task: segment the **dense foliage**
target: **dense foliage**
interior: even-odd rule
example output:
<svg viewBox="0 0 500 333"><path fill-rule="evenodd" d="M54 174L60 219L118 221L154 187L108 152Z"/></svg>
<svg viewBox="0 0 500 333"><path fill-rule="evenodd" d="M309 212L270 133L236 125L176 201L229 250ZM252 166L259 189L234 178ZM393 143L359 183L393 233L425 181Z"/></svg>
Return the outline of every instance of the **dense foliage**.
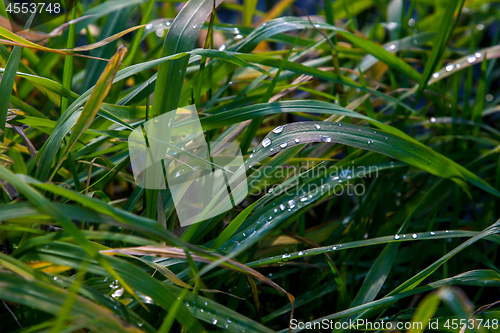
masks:
<svg viewBox="0 0 500 333"><path fill-rule="evenodd" d="M357 319L398 323L438 321L439 327L407 329L411 332L436 331L459 332L451 320L471 317L490 322L475 332L497 331L500 312L491 304L499 300L500 271L497 256L500 239L500 171L499 162L500 56L500 4L493 0L409 0L233 1L191 0L183 2L144 0L112 0L78 3L64 16L28 31L10 32L5 5L1 3L0 52L0 177L2 189L0 199L0 332L24 332L287 332L292 316L300 322L331 320L335 324ZM152 118L193 103L197 108L206 139L238 143L246 161L248 188L246 199L227 213L181 228L170 191L143 189L135 183L126 141L133 128Z"/></svg>

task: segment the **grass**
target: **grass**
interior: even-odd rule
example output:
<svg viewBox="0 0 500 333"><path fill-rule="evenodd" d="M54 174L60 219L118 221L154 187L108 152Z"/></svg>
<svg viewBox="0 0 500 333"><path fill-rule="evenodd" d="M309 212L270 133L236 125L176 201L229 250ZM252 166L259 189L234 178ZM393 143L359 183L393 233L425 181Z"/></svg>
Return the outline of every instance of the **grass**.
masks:
<svg viewBox="0 0 500 333"><path fill-rule="evenodd" d="M290 321L337 324L334 332L350 332L349 320L400 323L423 322L424 326L385 331L428 332L458 332L464 320L475 319L476 326L466 332L498 332L500 272L497 255L500 242L500 185L498 113L500 109L498 2L481 0L413 1L364 0L312 2L190 0L184 3L137 0L79 2L67 16L78 19L63 30L54 30L64 22L62 17L32 29L38 34L14 33L0 26L0 187L0 332L296 332L304 329ZM245 200L224 214L181 228L170 191L142 189L134 183L127 142L133 128L168 111L195 103L207 139L238 143L246 159L247 188L239 187L233 191L249 191ZM373 331L363 325L356 331Z"/></svg>

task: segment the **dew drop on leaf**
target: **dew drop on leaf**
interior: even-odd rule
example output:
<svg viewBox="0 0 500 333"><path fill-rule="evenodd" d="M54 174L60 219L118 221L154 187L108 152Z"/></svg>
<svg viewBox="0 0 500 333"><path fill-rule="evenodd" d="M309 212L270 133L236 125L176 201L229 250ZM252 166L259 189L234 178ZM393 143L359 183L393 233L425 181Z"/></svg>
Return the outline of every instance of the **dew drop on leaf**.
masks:
<svg viewBox="0 0 500 333"><path fill-rule="evenodd" d="M262 146L264 147L268 147L272 142L269 138L265 138L262 142Z"/></svg>
<svg viewBox="0 0 500 333"><path fill-rule="evenodd" d="M272 130L273 133L278 134L282 132L283 130L283 126L279 126L275 128Z"/></svg>

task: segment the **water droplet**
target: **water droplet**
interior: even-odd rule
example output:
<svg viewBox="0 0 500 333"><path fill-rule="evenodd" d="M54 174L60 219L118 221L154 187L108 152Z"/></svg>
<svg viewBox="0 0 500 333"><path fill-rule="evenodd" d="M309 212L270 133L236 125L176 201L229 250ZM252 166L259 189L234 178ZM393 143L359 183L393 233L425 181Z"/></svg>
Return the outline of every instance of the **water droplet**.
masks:
<svg viewBox="0 0 500 333"><path fill-rule="evenodd" d="M413 235L412 233L412 238L414 239L418 238L418 236L415 232Z"/></svg>
<svg viewBox="0 0 500 333"><path fill-rule="evenodd" d="M226 45L224 44L220 46L219 51L223 52L226 48Z"/></svg>
<svg viewBox="0 0 500 333"><path fill-rule="evenodd" d="M165 24L166 26L170 26L171 24L171 22L170 21L166 21Z"/></svg>
<svg viewBox="0 0 500 333"><path fill-rule="evenodd" d="M414 45L417 45L418 44L418 40L416 39L414 39L413 42Z"/></svg>
<svg viewBox="0 0 500 333"><path fill-rule="evenodd" d="M478 24L476 27L476 28L478 31L482 31L484 29L484 25L482 24Z"/></svg>
<svg viewBox="0 0 500 333"><path fill-rule="evenodd" d="M395 240L399 240L400 238L400 237L397 233L394 237Z"/></svg>
<svg viewBox="0 0 500 333"><path fill-rule="evenodd" d="M447 72L448 72L452 71L455 67L453 64L448 64L445 68Z"/></svg>
<svg viewBox="0 0 500 333"><path fill-rule="evenodd" d="M432 236L434 236L436 233L433 231L431 231L430 234Z"/></svg>
<svg viewBox="0 0 500 333"><path fill-rule="evenodd" d="M293 141L298 144L300 142L299 138L297 138Z"/></svg>
<svg viewBox="0 0 500 333"><path fill-rule="evenodd" d="M304 253L301 251L299 251L298 254L300 256L302 256Z"/></svg>
<svg viewBox="0 0 500 333"><path fill-rule="evenodd" d="M275 128L272 130L273 133L278 134L282 132L283 130L283 126L279 126Z"/></svg>
<svg viewBox="0 0 500 333"><path fill-rule="evenodd" d="M469 63L473 63L477 61L477 58L473 55L472 55L468 57L467 60Z"/></svg>
<svg viewBox="0 0 500 333"><path fill-rule="evenodd" d="M234 38L235 40L239 40L243 39L243 35L239 34L237 34Z"/></svg>
<svg viewBox="0 0 500 333"><path fill-rule="evenodd" d="M389 50L393 50L397 47L393 44L392 44L388 47Z"/></svg>
<svg viewBox="0 0 500 333"><path fill-rule="evenodd" d="M436 122L436 118L432 117L430 118L430 122L435 123Z"/></svg>
<svg viewBox="0 0 500 333"><path fill-rule="evenodd" d="M272 220L273 217L271 216L269 216L269 220Z"/></svg>
<svg viewBox="0 0 500 333"><path fill-rule="evenodd" d="M288 258L292 256L288 254L284 254L283 253L282 258Z"/></svg>
<svg viewBox="0 0 500 333"><path fill-rule="evenodd" d="M281 148L286 148L287 147L287 143L285 142L281 144L280 145Z"/></svg>
<svg viewBox="0 0 500 333"><path fill-rule="evenodd" d="M158 37L163 37L164 35L164 29L157 29L155 32L155 33L157 36Z"/></svg>
<svg viewBox="0 0 500 333"><path fill-rule="evenodd" d="M294 208L296 204L294 200L290 200L289 199L288 204L290 208L291 209L293 209Z"/></svg>
<svg viewBox="0 0 500 333"><path fill-rule="evenodd" d="M440 74L440 73L437 72L433 74L432 77L436 79L439 78Z"/></svg>
<svg viewBox="0 0 500 333"><path fill-rule="evenodd" d="M321 139L322 142L330 142L332 141L330 137L328 136L322 136Z"/></svg>
<svg viewBox="0 0 500 333"><path fill-rule="evenodd" d="M254 153L250 154L249 159L253 158L254 155L252 154Z"/></svg>
<svg viewBox="0 0 500 333"><path fill-rule="evenodd" d="M367 143L368 145L372 143L371 142L370 140L367 140Z"/></svg>
<svg viewBox="0 0 500 333"><path fill-rule="evenodd" d="M147 24L145 28L148 30L151 30L153 28L153 24L149 23L151 24Z"/></svg>
<svg viewBox="0 0 500 333"><path fill-rule="evenodd" d="M193 29L196 29L197 25L193 25Z"/></svg>
<svg viewBox="0 0 500 333"><path fill-rule="evenodd" d="M243 236L246 237L246 233L243 233Z"/></svg>
<svg viewBox="0 0 500 333"><path fill-rule="evenodd" d="M388 140L388 137L385 137L385 140Z"/></svg>
<svg viewBox="0 0 500 333"><path fill-rule="evenodd" d="M336 250L337 248L337 246L333 246L332 249L332 250Z"/></svg>
<svg viewBox="0 0 500 333"><path fill-rule="evenodd" d="M314 127L319 130L321 128L320 125L316 124L314 124Z"/></svg>
<svg viewBox="0 0 500 333"><path fill-rule="evenodd" d="M411 28L412 27L414 26L416 22L415 19L411 18L410 20L409 18L408 24Z"/></svg>
<svg viewBox="0 0 500 333"><path fill-rule="evenodd" d="M265 138L262 142L262 145L264 148L269 146L272 142L269 138Z"/></svg>
<svg viewBox="0 0 500 333"><path fill-rule="evenodd" d="M175 176L176 178L180 176L181 174L181 172L179 171L177 171Z"/></svg>
<svg viewBox="0 0 500 333"><path fill-rule="evenodd" d="M217 324L218 320L214 318L212 321L212 324L215 325Z"/></svg>
<svg viewBox="0 0 500 333"><path fill-rule="evenodd" d="M492 94L487 94L486 97L486 101L490 102L493 101L493 97L494 98Z"/></svg>
<svg viewBox="0 0 500 333"><path fill-rule="evenodd" d="M304 202L308 200L309 199L305 196L303 197L301 197L300 200L302 202Z"/></svg>
<svg viewBox="0 0 500 333"><path fill-rule="evenodd" d="M280 206L279 206L282 211L284 211L286 208L284 204L280 204Z"/></svg>
<svg viewBox="0 0 500 333"><path fill-rule="evenodd" d="M394 30L397 26L398 24L395 22L389 22L387 25L388 30Z"/></svg>
<svg viewBox="0 0 500 333"><path fill-rule="evenodd" d="M478 58L478 59L482 57L482 54L480 52L477 52L473 55L476 55L474 56Z"/></svg>
<svg viewBox="0 0 500 333"><path fill-rule="evenodd" d="M274 213L278 213L278 209L276 208L272 211L274 211Z"/></svg>
<svg viewBox="0 0 500 333"><path fill-rule="evenodd" d="M271 153L273 150L274 152L274 148L270 148Z"/></svg>
<svg viewBox="0 0 500 333"><path fill-rule="evenodd" d="M343 125L340 123L337 125L341 127Z"/></svg>

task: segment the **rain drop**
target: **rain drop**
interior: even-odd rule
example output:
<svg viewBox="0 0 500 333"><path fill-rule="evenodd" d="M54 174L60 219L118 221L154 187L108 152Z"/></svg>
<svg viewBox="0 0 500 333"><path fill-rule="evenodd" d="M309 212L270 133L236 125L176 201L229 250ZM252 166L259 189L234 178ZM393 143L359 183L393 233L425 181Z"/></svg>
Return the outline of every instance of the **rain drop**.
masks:
<svg viewBox="0 0 500 333"><path fill-rule="evenodd" d="M276 208L272 211L274 211L274 213L278 213L278 209Z"/></svg>
<svg viewBox="0 0 500 333"><path fill-rule="evenodd" d="M436 118L432 117L430 118L430 122L435 123L436 122Z"/></svg>
<svg viewBox="0 0 500 333"><path fill-rule="evenodd" d="M164 35L164 29L157 29L155 33L157 36L158 37L163 37Z"/></svg>
<svg viewBox="0 0 500 333"><path fill-rule="evenodd" d="M439 78L440 74L437 72L433 74L432 77L436 79Z"/></svg>
<svg viewBox="0 0 500 333"><path fill-rule="evenodd" d="M399 240L400 238L400 236L396 234L394 237L395 240Z"/></svg>
<svg viewBox="0 0 500 333"><path fill-rule="evenodd" d="M288 258L292 256L288 254L284 254L283 256L282 254L282 258Z"/></svg>
<svg viewBox="0 0 500 333"><path fill-rule="evenodd" d="M293 209L294 208L296 204L294 200L290 200L289 199L288 204L290 208L291 209Z"/></svg>
<svg viewBox="0 0 500 333"><path fill-rule="evenodd" d="M413 235L412 233L412 238L414 239L418 238L418 236L415 232Z"/></svg>
<svg viewBox="0 0 500 333"><path fill-rule="evenodd" d="M320 125L316 124L314 124L314 127L319 130L321 128Z"/></svg>
<svg viewBox="0 0 500 333"><path fill-rule="evenodd" d="M308 200L309 199L305 196L303 197L301 197L300 200L302 202L304 202Z"/></svg>
<svg viewBox="0 0 500 333"><path fill-rule="evenodd" d="M333 246L332 249L332 250L336 250L337 248L337 246Z"/></svg>
<svg viewBox="0 0 500 333"><path fill-rule="evenodd" d="M408 24L411 28L412 27L414 26L416 22L415 19L411 18L408 22Z"/></svg>
<svg viewBox="0 0 500 333"><path fill-rule="evenodd" d="M218 320L214 318L212 321L212 324L215 325L217 324Z"/></svg>
<svg viewBox="0 0 500 333"><path fill-rule="evenodd" d="M393 44L389 46L389 50L393 50L397 47Z"/></svg>
<svg viewBox="0 0 500 333"><path fill-rule="evenodd" d="M456 67L452 64L450 64L445 67L445 68L447 72L453 71L452 70Z"/></svg>
<svg viewBox="0 0 500 333"><path fill-rule="evenodd" d="M477 58L473 55L472 55L468 57L467 60L469 63L473 63L477 61Z"/></svg>
<svg viewBox="0 0 500 333"><path fill-rule="evenodd" d="M304 253L301 251L299 251L298 254L300 256L302 256Z"/></svg>
<svg viewBox="0 0 500 333"><path fill-rule="evenodd" d="M280 204L280 206L279 206L282 211L286 210L284 209L286 208L284 204Z"/></svg>
<svg viewBox="0 0 500 333"><path fill-rule="evenodd" d="M432 236L434 236L436 233L433 231L431 231L430 234Z"/></svg>
<svg viewBox="0 0 500 333"><path fill-rule="evenodd" d="M285 142L281 144L280 145L281 148L286 148L287 147L287 143Z"/></svg>
<svg viewBox="0 0 500 333"><path fill-rule="evenodd" d="M476 55L474 56L478 58L478 59L482 57L482 54L478 52L477 52L473 55Z"/></svg>
<svg viewBox="0 0 500 333"><path fill-rule="evenodd" d="M273 133L278 134L282 132L283 130L283 126L279 126L275 128L272 130Z"/></svg>
<svg viewBox="0 0 500 333"><path fill-rule="evenodd" d="M478 31L482 31L484 29L484 25L482 24L478 24L476 27L476 28Z"/></svg>
<svg viewBox="0 0 500 333"><path fill-rule="evenodd" d="M153 24L149 23L151 24L147 24L145 28L148 30L151 30L153 28Z"/></svg>
<svg viewBox="0 0 500 333"><path fill-rule="evenodd" d="M321 139L322 142L330 142L332 141L330 137L328 136L323 136Z"/></svg>
<svg viewBox="0 0 500 333"><path fill-rule="evenodd" d="M254 154L253 156L253 153L249 155L249 159L253 158Z"/></svg>
<svg viewBox="0 0 500 333"><path fill-rule="evenodd" d="M297 138L293 141L298 144L300 142L299 138Z"/></svg>
<svg viewBox="0 0 500 333"><path fill-rule="evenodd" d="M269 138L265 138L262 142L262 146L264 147L268 147L272 142Z"/></svg>

